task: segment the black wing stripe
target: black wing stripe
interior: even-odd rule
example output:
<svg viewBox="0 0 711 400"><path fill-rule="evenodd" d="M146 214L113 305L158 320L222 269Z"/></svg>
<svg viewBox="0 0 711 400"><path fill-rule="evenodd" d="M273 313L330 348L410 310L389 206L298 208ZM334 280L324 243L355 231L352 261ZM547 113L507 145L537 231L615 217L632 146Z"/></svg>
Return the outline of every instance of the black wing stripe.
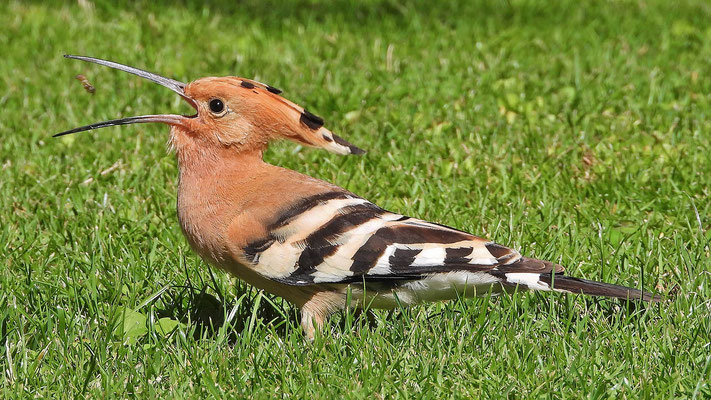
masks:
<svg viewBox="0 0 711 400"><path fill-rule="evenodd" d="M391 269L396 269L400 270L408 267L414 263L416 257L421 253L422 249L409 249L397 248L393 253L388 260L390 265Z"/></svg>
<svg viewBox="0 0 711 400"><path fill-rule="evenodd" d="M317 248L308 247L303 250L298 260L296 270L290 274L290 278L302 281L313 281L313 276L310 275L316 271L316 267L323 262L324 258L329 256L335 253L339 246L337 245L325 245Z"/></svg>
<svg viewBox="0 0 711 400"><path fill-rule="evenodd" d="M298 280L313 280L312 273L316 272L316 267L323 262L325 258L335 253L341 245L332 243L342 234L382 215L385 211L371 203L364 203L351 206L347 206L339 210L342 214L335 217L315 231L302 241L297 243L297 246L304 248L299 258L297 268L291 275Z"/></svg>
<svg viewBox="0 0 711 400"><path fill-rule="evenodd" d="M364 274L369 270L374 267L377 261L384 253L387 247L395 243L402 244L412 244L431 243L446 244L464 241L472 240L471 235L462 232L436 229L423 226L406 225L401 225L388 226L378 229L353 256L353 262L350 269L355 275Z"/></svg>
<svg viewBox="0 0 711 400"><path fill-rule="evenodd" d="M245 246L243 250L247 259L254 264L258 263L259 255L263 252L267 250L275 241L275 239L271 237L267 237L250 243Z"/></svg>
<svg viewBox="0 0 711 400"><path fill-rule="evenodd" d="M357 250L353 256L353 262L349 269L355 275L363 275L374 266L377 261L383 254L385 250L390 243L385 240L376 234L374 234Z"/></svg>
<svg viewBox="0 0 711 400"><path fill-rule="evenodd" d="M446 256L444 260L444 265L451 265L466 264L472 259L465 257L472 253L473 249L472 247L463 247L459 248L446 248Z"/></svg>
<svg viewBox="0 0 711 400"><path fill-rule="evenodd" d="M311 196L301 200L294 204L275 218L273 222L266 228L269 230L274 230L284 226L303 213L329 200L353 198L357 198L358 197L346 192L334 191L332 192L326 192Z"/></svg>

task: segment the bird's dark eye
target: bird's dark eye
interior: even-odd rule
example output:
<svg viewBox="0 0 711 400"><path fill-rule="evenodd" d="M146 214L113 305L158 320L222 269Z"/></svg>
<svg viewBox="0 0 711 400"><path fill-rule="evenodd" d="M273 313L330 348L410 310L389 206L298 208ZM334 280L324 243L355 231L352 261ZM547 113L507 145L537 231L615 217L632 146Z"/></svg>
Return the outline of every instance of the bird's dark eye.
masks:
<svg viewBox="0 0 711 400"><path fill-rule="evenodd" d="M217 114L222 112L224 109L224 103L219 99L211 99L209 103L209 107L211 111L212 112Z"/></svg>

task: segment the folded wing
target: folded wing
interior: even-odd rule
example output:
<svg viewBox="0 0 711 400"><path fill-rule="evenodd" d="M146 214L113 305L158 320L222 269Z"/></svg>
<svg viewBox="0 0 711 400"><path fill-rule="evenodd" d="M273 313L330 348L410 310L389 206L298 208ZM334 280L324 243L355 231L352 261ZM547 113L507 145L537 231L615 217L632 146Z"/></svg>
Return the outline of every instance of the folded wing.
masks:
<svg viewBox="0 0 711 400"><path fill-rule="evenodd" d="M389 212L365 200L347 192L334 191L320 194L297 202L274 218L268 227L268 236L249 243L244 249L245 257L255 271L265 277L289 285L306 285L324 283L340 283L409 280L415 280L435 274L458 271L487 272L504 280L510 273L562 273L563 267L552 263L523 257L516 251L456 229Z"/></svg>

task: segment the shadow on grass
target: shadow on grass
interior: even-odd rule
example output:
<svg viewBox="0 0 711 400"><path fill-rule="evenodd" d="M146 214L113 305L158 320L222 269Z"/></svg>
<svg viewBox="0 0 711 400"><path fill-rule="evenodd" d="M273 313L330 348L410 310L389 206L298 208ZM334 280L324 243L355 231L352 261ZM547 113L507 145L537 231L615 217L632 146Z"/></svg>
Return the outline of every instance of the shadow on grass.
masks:
<svg viewBox="0 0 711 400"><path fill-rule="evenodd" d="M184 323L193 334L193 339L214 338L229 319L229 343L234 344L240 335L258 320L261 324L273 328L274 332L283 338L287 337L289 329L295 329L301 332L300 323L300 316L295 307L278 298L264 294L240 282L236 295L226 299L210 285L193 286L189 281L187 285L173 286L162 295L161 304L155 307L156 315L160 318L167 317ZM350 321L347 321L345 310L331 316L339 332L345 332L360 324L373 330L377 324L373 311L360 308L350 309ZM387 318L395 321L403 317L391 310Z"/></svg>
<svg viewBox="0 0 711 400"><path fill-rule="evenodd" d="M623 327L638 327L661 318L659 313L652 311L665 304L667 300L657 303L650 303L637 300L627 300L581 295L577 294L539 293L535 299L530 299L532 307L515 307L516 311L521 314L532 313L541 316L549 316L557 319L572 332L579 323L587 323L592 322L597 323L604 322L610 326Z"/></svg>
<svg viewBox="0 0 711 400"><path fill-rule="evenodd" d="M215 337L228 320L228 342L232 344L252 325L258 322L273 329L275 333L284 338L290 329L299 329L300 323L299 316L295 309L282 300L264 294L240 281L235 295L230 294L227 299L215 286L202 282L199 286L186 279L186 284L172 287L163 294L155 309L160 318L167 317L185 323L195 339ZM652 305L641 302L583 296L539 295L528 293L514 292L489 299L479 298L473 300L481 313L496 314L498 309L516 319L527 319L534 315L556 318L572 332L579 322L589 323L589 318L615 326L636 326L647 323L659 315L646 312ZM345 312L332 316L338 331L343 332L359 324L373 330L377 324L371 310L352 309L351 321L346 323ZM426 321L432 321L451 313L465 313L456 299L451 309L429 315ZM397 309L388 311L389 324L410 317L404 316L409 310ZM582 297L585 302L575 301L576 297ZM531 296L536 298L525 299L521 296Z"/></svg>
<svg viewBox="0 0 711 400"><path fill-rule="evenodd" d="M272 327L276 333L285 337L290 326L298 326L298 321L290 306L280 300L274 299L243 283L239 283L236 294L226 296L217 289L217 285L212 285L202 282L197 286L188 279L184 285L173 286L163 293L159 303L155 305L156 315L161 318L167 317L185 324L195 339L206 338L215 338L222 327L228 322L228 342L233 343L252 325L259 323Z"/></svg>

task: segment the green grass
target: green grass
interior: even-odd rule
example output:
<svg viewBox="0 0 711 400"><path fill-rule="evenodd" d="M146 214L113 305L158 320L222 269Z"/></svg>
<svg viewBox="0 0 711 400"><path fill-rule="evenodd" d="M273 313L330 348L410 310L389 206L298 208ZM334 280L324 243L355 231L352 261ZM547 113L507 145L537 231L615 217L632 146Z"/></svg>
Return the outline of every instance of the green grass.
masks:
<svg viewBox="0 0 711 400"><path fill-rule="evenodd" d="M11 0L0 5L0 256L0 397L183 398L196 397L391 398L711 398L711 115L711 7L705 1L480 1L455 3L370 1L364 3L304 1L267 5L251 0L206 5L141 2L122 7L97 2L94 6ZM189 111L171 91L124 73L60 57L64 52L107 58L186 81L210 75L239 75L264 81L283 90L285 96L325 118L330 129L370 152L366 156L345 158L284 143L270 149L267 160L341 185L391 210L448 224L517 248L527 255L558 261L573 275L655 290L670 298L662 304L630 308L620 302L554 294L529 294L456 301L374 314L371 320L346 314L333 317L328 334L311 345L305 344L293 306L245 287L226 274L211 270L191 252L176 221L176 161L166 153L166 126L125 126L53 140L52 133L104 119L140 114ZM73 76L83 72L97 88L92 97Z"/></svg>

